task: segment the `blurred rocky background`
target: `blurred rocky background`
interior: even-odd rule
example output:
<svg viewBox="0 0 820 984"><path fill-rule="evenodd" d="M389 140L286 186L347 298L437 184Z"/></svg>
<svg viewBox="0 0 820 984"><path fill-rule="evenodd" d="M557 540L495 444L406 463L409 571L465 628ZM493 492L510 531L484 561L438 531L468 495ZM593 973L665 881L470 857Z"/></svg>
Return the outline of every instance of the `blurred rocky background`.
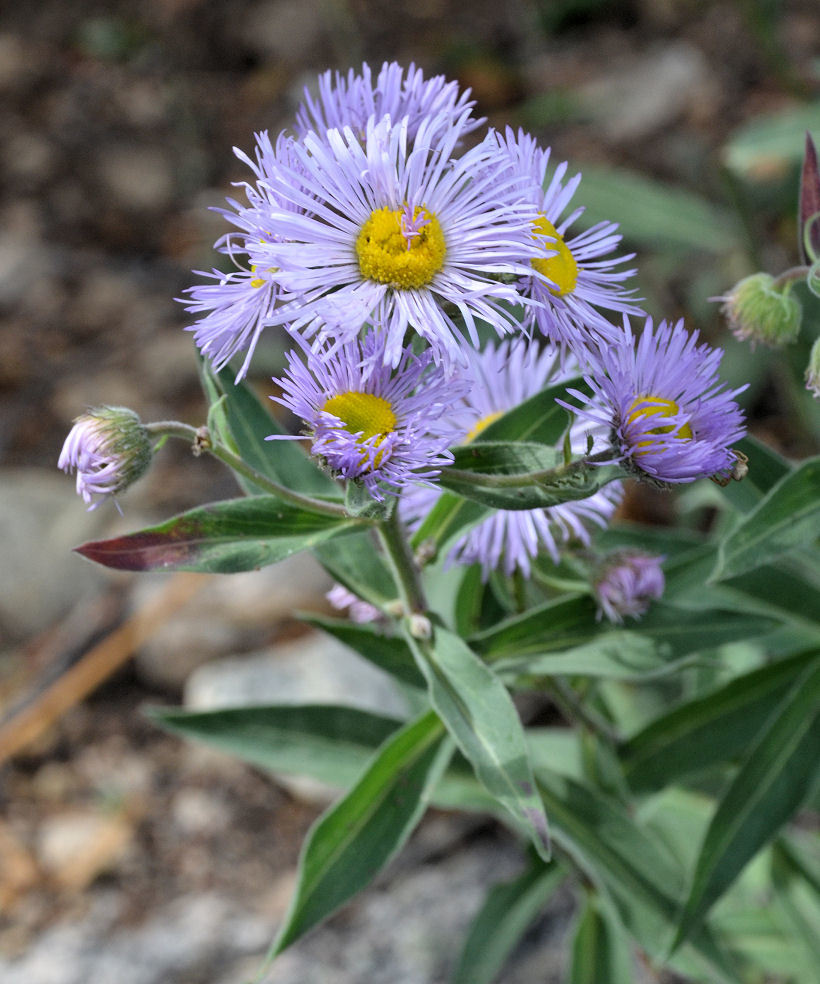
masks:
<svg viewBox="0 0 820 984"><path fill-rule="evenodd" d="M287 128L304 87L322 70L398 59L471 86L481 113L497 126L524 126L595 179L597 200L633 218L630 244L641 251L642 289L657 317L686 316L713 341L726 342L716 308L707 300L762 263L776 272L795 260L794 181L801 148L729 159L725 149L731 133L768 114L818 113L820 14L815 0L509 0L378 0L123 0L25 1L0 7L0 759L0 976L5 984L235 984L253 978L288 900L302 837L327 791L274 781L263 773L163 734L140 712L143 705L162 702L204 707L247 700L329 700L381 707L400 699L353 657L296 621L294 610L325 608L326 576L307 556L253 575L131 578L96 569L70 552L79 541L137 527L236 490L228 473L178 446L165 448L147 477L122 499L123 516L109 503L87 514L55 462L74 415L102 402L129 405L146 420L172 417L199 425L205 416L193 349L179 297L197 269L209 269L223 220L212 211L247 173L231 148L251 149L255 130ZM399 860L362 898L280 959L265 980L286 983L428 984L445 980L461 935L490 884L517 871L521 850L490 821L431 815ZM753 371L747 349L730 347L729 376L754 379L750 397L758 432L788 452L806 446L806 412L785 381L788 364ZM560 980L569 901L559 897L518 951L505 979L510 984ZM640 232L626 186L605 182L612 168L625 169L704 202L701 213L673 195ZM65 710L22 734L20 714L42 719L44 693L93 652L105 669L90 699L63 690ZM255 371L260 390L281 356L282 339L272 335L261 348ZM667 507L652 498L632 506L653 518Z"/></svg>

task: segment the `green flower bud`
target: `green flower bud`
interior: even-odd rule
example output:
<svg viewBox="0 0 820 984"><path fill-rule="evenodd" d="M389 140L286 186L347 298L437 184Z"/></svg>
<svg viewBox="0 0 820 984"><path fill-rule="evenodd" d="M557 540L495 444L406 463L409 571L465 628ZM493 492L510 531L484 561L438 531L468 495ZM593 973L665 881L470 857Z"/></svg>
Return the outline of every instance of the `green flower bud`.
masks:
<svg viewBox="0 0 820 984"><path fill-rule="evenodd" d="M820 398L820 338L815 340L810 353L809 362L805 373L806 389L812 392L815 398Z"/></svg>
<svg viewBox="0 0 820 984"><path fill-rule="evenodd" d="M92 510L107 496L114 496L123 491L144 474L151 462L153 450L150 438L136 413L127 408L103 406L91 409L77 418L64 444L57 466L67 472L77 471L76 484L77 492Z"/></svg>
<svg viewBox="0 0 820 984"><path fill-rule="evenodd" d="M723 300L723 312L734 335L741 340L748 340L754 345L758 343L771 347L779 347L793 342L799 334L802 317L801 304L789 293L790 283L779 289L774 287L774 278L766 273L757 273L740 281Z"/></svg>

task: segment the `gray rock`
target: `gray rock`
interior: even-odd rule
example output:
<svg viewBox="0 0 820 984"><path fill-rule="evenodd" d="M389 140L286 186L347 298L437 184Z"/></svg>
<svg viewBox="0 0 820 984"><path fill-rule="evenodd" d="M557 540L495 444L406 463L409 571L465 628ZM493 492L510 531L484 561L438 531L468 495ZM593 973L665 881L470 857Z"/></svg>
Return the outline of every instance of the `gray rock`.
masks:
<svg viewBox="0 0 820 984"><path fill-rule="evenodd" d="M320 42L323 36L326 11L319 0L270 0L253 6L243 21L240 39L252 50L274 61L300 64Z"/></svg>
<svg viewBox="0 0 820 984"><path fill-rule="evenodd" d="M3 546L0 568L0 639L7 643L17 642L45 630L81 601L89 598L115 575L75 555L71 549L86 540L100 535L111 520L104 505L90 514L74 492L72 479L57 472L56 459L54 472L37 469L4 469L0 486L0 542Z"/></svg>
<svg viewBox="0 0 820 984"><path fill-rule="evenodd" d="M390 678L331 637L311 633L299 639L256 654L224 658L200 667L188 679L184 694L185 706L194 710L270 704L332 703L358 707L387 715L402 716L407 715L407 706Z"/></svg>
<svg viewBox="0 0 820 984"><path fill-rule="evenodd" d="M710 84L709 66L700 50L684 43L661 47L637 56L627 57L582 87L579 94L586 110L612 141L621 142L646 137L671 122L705 96Z"/></svg>
<svg viewBox="0 0 820 984"><path fill-rule="evenodd" d="M97 166L100 179L121 205L128 209L140 211L158 211L167 207L172 199L174 188L173 165L167 153L159 147L117 144L101 150Z"/></svg>
<svg viewBox="0 0 820 984"><path fill-rule="evenodd" d="M201 589L175 617L157 628L136 655L136 667L142 677L152 685L179 692L191 673L198 667L215 659L236 652L243 640L257 641L260 634L268 634L281 622L293 617L294 611L301 608L317 608L332 581L314 558L306 552L260 570L236 574L210 576ZM167 587L167 575L147 575L135 581L132 597L132 609L139 610Z"/></svg>

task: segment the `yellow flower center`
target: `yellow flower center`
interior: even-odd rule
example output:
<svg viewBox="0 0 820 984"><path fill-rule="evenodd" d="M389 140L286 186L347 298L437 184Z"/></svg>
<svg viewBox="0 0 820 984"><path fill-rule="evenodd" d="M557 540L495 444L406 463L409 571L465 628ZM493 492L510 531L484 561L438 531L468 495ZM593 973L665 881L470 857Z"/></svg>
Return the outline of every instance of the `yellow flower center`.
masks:
<svg viewBox="0 0 820 984"><path fill-rule="evenodd" d="M466 444L470 443L474 440L492 423L503 415L503 411L496 411L485 416L479 419L465 437L464 442Z"/></svg>
<svg viewBox="0 0 820 984"><path fill-rule="evenodd" d="M545 250L551 255L531 260L531 266L557 286L547 288L555 297L561 297L572 292L576 287L578 272L578 265L572 253L552 223L543 214L533 224L536 239L541 239Z"/></svg>
<svg viewBox="0 0 820 984"><path fill-rule="evenodd" d="M630 412L627 418L628 423L640 422L650 417L655 416L666 418L678 415L680 411L679 405L674 401L652 395L635 397L629 408ZM691 425L687 422L677 426L673 424L657 426L644 432L648 435L660 435L672 432L674 437L681 440L689 440L693 438L693 433ZM635 447L639 453L643 453L655 443L651 440L638 441Z"/></svg>
<svg viewBox="0 0 820 984"><path fill-rule="evenodd" d="M332 397L323 405L322 409L340 419L349 433L359 434L358 443L363 443L375 437L375 445L379 446L385 437L395 429L397 420L390 403L383 398L372 394L350 391ZM373 467L378 467L381 462L382 452L373 459ZM362 461L367 457L363 454Z"/></svg>
<svg viewBox="0 0 820 984"><path fill-rule="evenodd" d="M258 289L264 286L267 282L266 278L256 277L250 281L250 286L255 289ZM275 267L270 267L266 272L274 275L279 269ZM257 265L253 265L249 268L252 273L257 273Z"/></svg>
<svg viewBox="0 0 820 984"><path fill-rule="evenodd" d="M446 245L440 224L435 215L420 206L414 209L412 223L407 222L407 209L392 210L385 207L373 211L363 226L356 240L356 249L360 271L363 277L404 290L419 288L430 283L437 272L442 269L446 252Z"/></svg>

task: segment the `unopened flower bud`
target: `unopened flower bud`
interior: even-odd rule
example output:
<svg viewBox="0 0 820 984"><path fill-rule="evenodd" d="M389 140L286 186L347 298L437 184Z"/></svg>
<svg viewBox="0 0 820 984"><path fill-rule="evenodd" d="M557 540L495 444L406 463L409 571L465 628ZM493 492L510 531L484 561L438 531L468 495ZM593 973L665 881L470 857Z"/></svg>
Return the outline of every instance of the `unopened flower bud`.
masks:
<svg viewBox="0 0 820 984"><path fill-rule="evenodd" d="M593 578L593 591L599 606L598 619L605 615L610 622L621 624L627 616L637 618L646 612L651 601L661 597L665 587L665 579L661 565L664 557L626 550L611 555L602 563Z"/></svg>
<svg viewBox="0 0 820 984"><path fill-rule="evenodd" d="M360 598L342 585L337 583L327 592L325 597L334 608L341 611L347 609L349 617L353 622L362 623L374 622L382 619L382 614L378 608Z"/></svg>
<svg viewBox="0 0 820 984"><path fill-rule="evenodd" d="M106 496L114 496L123 491L144 474L150 464L153 452L149 436L136 413L127 408L103 406L91 409L77 418L65 442L57 466L68 473L76 470L76 490L92 511Z"/></svg>
<svg viewBox="0 0 820 984"><path fill-rule="evenodd" d="M815 398L820 398L820 338L815 340L810 353L809 362L805 374L806 388L813 393Z"/></svg>
<svg viewBox="0 0 820 984"><path fill-rule="evenodd" d="M723 299L723 312L734 335L741 340L749 340L753 345L758 343L771 347L779 347L793 342L799 334L802 317L802 309L800 303L789 291L790 284L781 289L774 288L774 278L766 273L758 273L741 280Z"/></svg>

